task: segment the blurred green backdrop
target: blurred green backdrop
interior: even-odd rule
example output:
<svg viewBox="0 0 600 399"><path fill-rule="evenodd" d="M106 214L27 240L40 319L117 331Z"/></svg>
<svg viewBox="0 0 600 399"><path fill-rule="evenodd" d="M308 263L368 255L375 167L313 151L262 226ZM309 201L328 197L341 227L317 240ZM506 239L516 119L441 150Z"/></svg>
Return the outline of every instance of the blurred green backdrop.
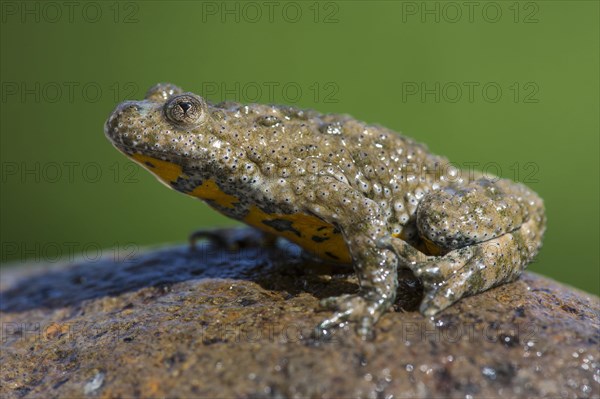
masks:
<svg viewBox="0 0 600 399"><path fill-rule="evenodd" d="M2 105L1 110L1 232L3 264L21 261L47 263L82 252L89 259L118 250L131 253L146 245L182 241L196 227L235 225L200 202L166 189L149 174L130 163L110 145L103 135L103 123L118 101L141 98L147 88L158 81L170 81L211 99L287 103L328 112L344 112L366 121L379 123L415 138L464 167L474 167L527 183L545 199L549 222L543 250L530 269L594 293L599 294L599 2L591 1L402 2L398 1L195 2L189 1L78 2L2 1L1 38Z"/></svg>

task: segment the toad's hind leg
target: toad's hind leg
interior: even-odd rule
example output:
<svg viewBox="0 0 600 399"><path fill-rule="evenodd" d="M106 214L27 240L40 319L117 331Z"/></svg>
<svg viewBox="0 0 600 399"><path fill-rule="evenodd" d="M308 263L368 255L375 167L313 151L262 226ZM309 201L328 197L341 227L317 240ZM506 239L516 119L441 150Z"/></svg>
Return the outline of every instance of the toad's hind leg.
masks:
<svg viewBox="0 0 600 399"><path fill-rule="evenodd" d="M543 202L535 193L523 185L506 180L491 181L486 179L480 179L460 188L450 187L430 193L422 200L417 211L417 228L422 239L442 252L446 252L444 256L430 258L425 261L408 265L423 282L425 294L419 311L430 317L464 297L485 291L490 288L516 279L539 250L545 227Z"/></svg>

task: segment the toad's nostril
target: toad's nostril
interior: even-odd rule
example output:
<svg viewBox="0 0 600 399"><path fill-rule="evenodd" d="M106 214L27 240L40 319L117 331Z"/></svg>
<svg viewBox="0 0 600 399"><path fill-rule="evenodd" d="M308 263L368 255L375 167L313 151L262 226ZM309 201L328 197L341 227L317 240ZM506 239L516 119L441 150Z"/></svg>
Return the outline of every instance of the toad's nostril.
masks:
<svg viewBox="0 0 600 399"><path fill-rule="evenodd" d="M185 114L190 108L192 108L192 104L189 102L181 102L178 104Z"/></svg>

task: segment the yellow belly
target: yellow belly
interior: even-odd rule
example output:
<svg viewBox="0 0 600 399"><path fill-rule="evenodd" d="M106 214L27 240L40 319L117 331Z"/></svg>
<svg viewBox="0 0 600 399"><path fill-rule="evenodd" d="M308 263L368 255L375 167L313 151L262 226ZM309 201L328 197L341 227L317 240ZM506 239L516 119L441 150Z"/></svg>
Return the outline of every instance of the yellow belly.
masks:
<svg viewBox="0 0 600 399"><path fill-rule="evenodd" d="M283 237L297 244L306 250L326 260L344 263L351 263L351 258L346 243L341 233L332 225L314 216L305 214L269 214L265 212L253 205L243 221L248 224L269 233Z"/></svg>
<svg viewBox="0 0 600 399"><path fill-rule="evenodd" d="M330 224L315 216L304 214L269 214L252 205L242 221L261 230L274 235L283 237L295 243L304 249L326 260L344 263L351 263L351 258L346 243L340 231ZM170 187L172 183L181 177L185 178L182 167L176 164L140 154L133 154L132 158L155 175L160 180ZM202 184L187 194L210 202L232 210L239 201L237 197L223 192L213 180L205 180Z"/></svg>

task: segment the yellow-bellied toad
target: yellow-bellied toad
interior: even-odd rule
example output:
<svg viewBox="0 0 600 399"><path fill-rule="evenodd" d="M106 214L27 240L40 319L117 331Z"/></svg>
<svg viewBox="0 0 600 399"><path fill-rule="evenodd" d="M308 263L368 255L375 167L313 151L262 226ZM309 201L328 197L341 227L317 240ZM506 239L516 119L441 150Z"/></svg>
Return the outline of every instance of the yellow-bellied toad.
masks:
<svg viewBox="0 0 600 399"><path fill-rule="evenodd" d="M525 186L502 179L489 179L480 175L464 176L444 158L429 153L425 146L383 127L364 123L345 115L324 114L285 106L227 103L214 105L171 84L159 84L150 89L143 101L128 101L118 105L105 124L105 134L118 149L148 169L171 188L203 200L222 213L274 235L284 237L326 260L352 264L360 282L360 292L322 300L322 305L336 311L318 327L326 329L345 321L355 322L359 334L370 335L373 325L395 300L398 268L409 268L422 280L425 292L420 308L424 315L432 316L462 298L515 279L539 250L545 226L543 201Z"/></svg>

